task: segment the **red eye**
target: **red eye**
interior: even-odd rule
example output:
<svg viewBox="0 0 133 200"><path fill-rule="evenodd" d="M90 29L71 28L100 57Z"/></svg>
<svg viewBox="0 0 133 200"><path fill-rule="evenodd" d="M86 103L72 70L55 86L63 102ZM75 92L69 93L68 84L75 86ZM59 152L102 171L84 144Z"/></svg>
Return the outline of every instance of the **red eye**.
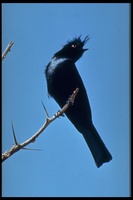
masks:
<svg viewBox="0 0 133 200"><path fill-rule="evenodd" d="M76 44L71 44L73 45L70 47L75 48L78 46Z"/></svg>

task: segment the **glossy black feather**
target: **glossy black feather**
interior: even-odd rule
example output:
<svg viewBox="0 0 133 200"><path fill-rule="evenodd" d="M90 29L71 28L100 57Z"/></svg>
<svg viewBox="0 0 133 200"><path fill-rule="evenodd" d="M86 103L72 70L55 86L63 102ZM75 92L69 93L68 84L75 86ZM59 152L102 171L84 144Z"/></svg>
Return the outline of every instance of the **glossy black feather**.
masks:
<svg viewBox="0 0 133 200"><path fill-rule="evenodd" d="M75 65L75 63L82 55L87 49L83 49L83 47L89 38L88 39L88 35L82 42L80 37L74 39L66 44L61 50L54 54L51 60L47 66L45 71L48 89L48 93L56 100L60 107L64 106L69 97L77 87L79 91L74 102L74 104L67 109L66 114L69 119L80 133L82 134L88 145L94 158L97 167L100 167L104 163L110 161L112 157L108 150L105 146L99 135L92 122L92 117L90 105L86 91L83 82Z"/></svg>

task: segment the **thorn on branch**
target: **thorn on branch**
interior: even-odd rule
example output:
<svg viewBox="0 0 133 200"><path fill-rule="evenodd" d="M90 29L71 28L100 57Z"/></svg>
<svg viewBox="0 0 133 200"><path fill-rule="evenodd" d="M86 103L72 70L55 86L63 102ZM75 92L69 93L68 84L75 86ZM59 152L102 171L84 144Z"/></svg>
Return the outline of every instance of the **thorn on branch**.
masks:
<svg viewBox="0 0 133 200"><path fill-rule="evenodd" d="M28 148L23 147L22 149L26 150L30 150L39 151L44 151L42 149L38 149Z"/></svg>
<svg viewBox="0 0 133 200"><path fill-rule="evenodd" d="M49 116L45 106L44 105L43 101L41 100L44 110L46 114L47 118L49 118Z"/></svg>
<svg viewBox="0 0 133 200"><path fill-rule="evenodd" d="M13 135L14 139L15 145L19 145L18 144L15 133L14 129L13 122L11 122Z"/></svg>

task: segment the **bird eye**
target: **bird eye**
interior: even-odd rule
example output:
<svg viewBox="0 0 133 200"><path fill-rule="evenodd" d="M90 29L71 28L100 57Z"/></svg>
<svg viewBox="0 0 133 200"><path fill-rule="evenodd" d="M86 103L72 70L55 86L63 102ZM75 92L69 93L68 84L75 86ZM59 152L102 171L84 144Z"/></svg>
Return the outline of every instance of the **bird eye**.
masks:
<svg viewBox="0 0 133 200"><path fill-rule="evenodd" d="M70 47L75 48L78 46L76 44L71 44L73 45Z"/></svg>

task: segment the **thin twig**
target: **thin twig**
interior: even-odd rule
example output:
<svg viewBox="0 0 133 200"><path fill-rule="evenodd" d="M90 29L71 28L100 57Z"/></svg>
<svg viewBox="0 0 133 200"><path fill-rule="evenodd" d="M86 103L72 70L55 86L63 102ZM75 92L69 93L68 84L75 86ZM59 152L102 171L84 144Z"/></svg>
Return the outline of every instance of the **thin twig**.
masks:
<svg viewBox="0 0 133 200"><path fill-rule="evenodd" d="M20 144L19 145L17 141L17 144L13 145L13 147L9 150L2 154L2 161L4 161L12 155L21 149L22 149L29 144L33 142L35 142L36 138L43 132L48 125L60 116L62 116L72 103L73 103L76 96L79 90L79 88L76 88L76 89L71 96L68 101L62 109L55 114L51 118L47 117L44 123L40 129L30 138L24 142Z"/></svg>
<svg viewBox="0 0 133 200"><path fill-rule="evenodd" d="M7 53L10 51L12 46L13 46L14 42L15 41L13 41L9 42L9 43L2 55L2 60L6 58Z"/></svg>

